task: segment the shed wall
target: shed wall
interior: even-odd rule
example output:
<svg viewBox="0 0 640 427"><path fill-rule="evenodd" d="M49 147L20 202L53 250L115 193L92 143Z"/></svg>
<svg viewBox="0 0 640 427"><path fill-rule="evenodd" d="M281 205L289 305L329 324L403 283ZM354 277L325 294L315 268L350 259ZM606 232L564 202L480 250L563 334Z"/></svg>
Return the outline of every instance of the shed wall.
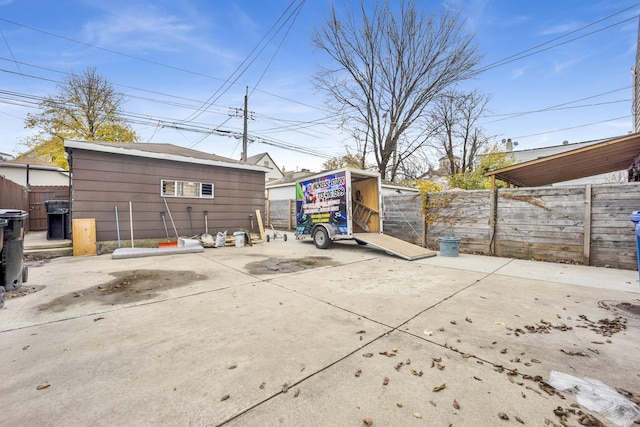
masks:
<svg viewBox="0 0 640 427"><path fill-rule="evenodd" d="M130 201L134 239L167 238L160 213L164 211L169 237L176 238L170 219L172 218L179 236L191 236L204 233L205 229L204 211L208 211L209 234L214 234L219 231L232 232L240 228L251 229L250 215L255 216L255 210L260 210L264 215L264 172L204 165L74 149L73 154L72 218L96 218L96 240L101 241L117 240L115 207L117 207L121 239L129 239L131 234L130 213ZM170 210L170 216L161 195L161 179L210 183L214 183L214 199L166 197L166 201ZM191 219L187 208L191 206Z"/></svg>

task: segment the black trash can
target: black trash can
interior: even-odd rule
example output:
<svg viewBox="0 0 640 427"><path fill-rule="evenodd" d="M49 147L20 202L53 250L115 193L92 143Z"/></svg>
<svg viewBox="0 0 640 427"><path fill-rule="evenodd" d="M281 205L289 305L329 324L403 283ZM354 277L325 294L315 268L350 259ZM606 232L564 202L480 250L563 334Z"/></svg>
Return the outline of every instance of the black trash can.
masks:
<svg viewBox="0 0 640 427"><path fill-rule="evenodd" d="M69 218L70 206L70 202L67 200L50 200L45 202L47 217L47 240L60 240L69 239L71 230Z"/></svg>
<svg viewBox="0 0 640 427"><path fill-rule="evenodd" d="M0 211L0 221L4 220L6 224L3 228L3 235L2 249L0 253L1 266L0 271L0 309L4 303L4 291L11 291L20 287L22 283L27 281L28 271L23 261L24 237L25 230L28 213L21 210L10 210L4 209Z"/></svg>

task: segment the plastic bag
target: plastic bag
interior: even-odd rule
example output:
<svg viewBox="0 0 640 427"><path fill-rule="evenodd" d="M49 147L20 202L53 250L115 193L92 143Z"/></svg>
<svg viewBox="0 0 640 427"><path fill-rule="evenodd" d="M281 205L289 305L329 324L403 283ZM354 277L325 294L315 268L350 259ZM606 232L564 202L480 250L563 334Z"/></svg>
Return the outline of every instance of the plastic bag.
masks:
<svg viewBox="0 0 640 427"><path fill-rule="evenodd" d="M581 379L570 375L555 371L551 371L548 383L555 388L562 391L567 391L575 394L578 403L588 409L599 413L618 426L627 427L631 426L636 418L640 418L640 413L635 404L612 388L598 380L589 378L585 378Z"/></svg>
<svg viewBox="0 0 640 427"><path fill-rule="evenodd" d="M216 243L216 247L224 247L226 242L227 233L226 229L224 232L218 232L217 234Z"/></svg>

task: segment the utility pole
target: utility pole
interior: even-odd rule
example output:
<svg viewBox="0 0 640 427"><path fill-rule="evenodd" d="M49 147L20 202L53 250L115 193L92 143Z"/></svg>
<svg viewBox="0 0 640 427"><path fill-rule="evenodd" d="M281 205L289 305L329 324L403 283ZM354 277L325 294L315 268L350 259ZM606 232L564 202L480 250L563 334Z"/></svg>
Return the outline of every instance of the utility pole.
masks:
<svg viewBox="0 0 640 427"><path fill-rule="evenodd" d="M243 118L244 122L243 135L243 149L241 157L241 161L246 162L247 160L247 156L248 134L248 87L247 85L244 100L244 105Z"/></svg>
<svg viewBox="0 0 640 427"><path fill-rule="evenodd" d="M246 91L244 99L244 104L243 108L229 108L229 116L234 117L242 117L244 122L243 127L243 135L242 133L243 146L241 156L241 161L246 161L248 156L247 155L247 148L249 140L248 135L248 119L254 120L254 111L248 111L248 87L246 87Z"/></svg>

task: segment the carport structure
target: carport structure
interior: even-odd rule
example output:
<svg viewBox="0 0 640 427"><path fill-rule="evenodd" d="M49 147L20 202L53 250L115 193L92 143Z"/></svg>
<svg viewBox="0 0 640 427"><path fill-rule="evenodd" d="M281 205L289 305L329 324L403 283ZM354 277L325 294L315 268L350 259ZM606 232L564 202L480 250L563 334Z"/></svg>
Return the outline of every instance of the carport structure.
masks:
<svg viewBox="0 0 640 427"><path fill-rule="evenodd" d="M517 187L533 187L549 185L555 183L628 169L640 156L640 133L634 133L626 136L612 138L596 144L522 163L504 168L486 172L484 176L491 177L492 188L495 188L496 179L500 180Z"/></svg>

